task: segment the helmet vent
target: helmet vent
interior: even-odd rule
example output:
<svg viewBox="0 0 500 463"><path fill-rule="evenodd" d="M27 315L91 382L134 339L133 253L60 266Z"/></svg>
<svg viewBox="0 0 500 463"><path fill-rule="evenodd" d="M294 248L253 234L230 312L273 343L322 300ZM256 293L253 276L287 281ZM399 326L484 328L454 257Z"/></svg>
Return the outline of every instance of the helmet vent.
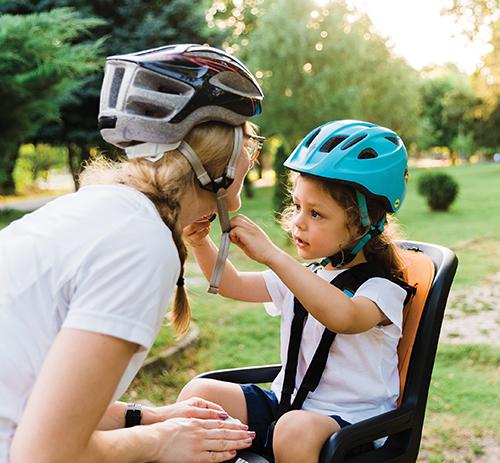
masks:
<svg viewBox="0 0 500 463"><path fill-rule="evenodd" d="M119 67L114 69L113 77L110 90L108 105L111 108L115 108L117 103L119 92L123 78L125 70L124 68Z"/></svg>
<svg viewBox="0 0 500 463"><path fill-rule="evenodd" d="M330 152L337 146L345 140L348 138L344 136L336 136L327 140L322 146L320 150L322 152Z"/></svg>
<svg viewBox="0 0 500 463"><path fill-rule="evenodd" d="M226 91L245 97L261 98L262 96L257 87L247 78L235 72L225 71L217 74L210 78L209 82L213 85Z"/></svg>
<svg viewBox="0 0 500 463"><path fill-rule="evenodd" d="M151 72L151 71L143 69L139 69L134 80L134 85L142 89L150 90L169 95L182 95L192 93L192 88L188 85L166 76Z"/></svg>
<svg viewBox="0 0 500 463"><path fill-rule="evenodd" d="M398 139L395 137L386 136L385 138L397 146L399 145Z"/></svg>
<svg viewBox="0 0 500 463"><path fill-rule="evenodd" d="M168 115L172 113L172 111L164 107L162 107L148 103L134 101L127 104L126 111L129 113L138 115L157 119L164 118Z"/></svg>
<svg viewBox="0 0 500 463"><path fill-rule="evenodd" d="M374 150L371 148L366 148L358 155L358 159L370 159L378 157L378 153Z"/></svg>
<svg viewBox="0 0 500 463"><path fill-rule="evenodd" d="M320 130L321 129L316 129L307 141L305 145L304 145L307 149L311 144L312 142L316 137L319 134Z"/></svg>
<svg viewBox="0 0 500 463"><path fill-rule="evenodd" d="M358 143L362 140L367 137L367 134L363 134L352 140L345 145L340 149L345 150L353 146Z"/></svg>

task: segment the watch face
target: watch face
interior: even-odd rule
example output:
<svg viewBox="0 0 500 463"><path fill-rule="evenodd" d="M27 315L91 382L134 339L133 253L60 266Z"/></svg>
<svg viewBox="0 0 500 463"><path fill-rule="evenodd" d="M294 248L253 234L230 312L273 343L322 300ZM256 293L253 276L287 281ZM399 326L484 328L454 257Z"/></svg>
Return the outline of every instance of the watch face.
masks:
<svg viewBox="0 0 500 463"><path fill-rule="evenodd" d="M140 404L127 404L127 410L125 416L125 428L136 426L141 424L142 412L142 408Z"/></svg>

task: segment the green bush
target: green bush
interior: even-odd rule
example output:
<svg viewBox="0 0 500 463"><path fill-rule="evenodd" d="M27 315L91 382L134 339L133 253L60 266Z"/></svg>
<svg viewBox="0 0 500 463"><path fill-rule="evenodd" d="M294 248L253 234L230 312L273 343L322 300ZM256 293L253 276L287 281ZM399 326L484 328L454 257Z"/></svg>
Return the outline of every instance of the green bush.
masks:
<svg viewBox="0 0 500 463"><path fill-rule="evenodd" d="M421 175L418 180L418 191L420 195L424 196L430 209L436 211L447 211L456 198L459 190L458 184L451 175L441 172L429 172Z"/></svg>

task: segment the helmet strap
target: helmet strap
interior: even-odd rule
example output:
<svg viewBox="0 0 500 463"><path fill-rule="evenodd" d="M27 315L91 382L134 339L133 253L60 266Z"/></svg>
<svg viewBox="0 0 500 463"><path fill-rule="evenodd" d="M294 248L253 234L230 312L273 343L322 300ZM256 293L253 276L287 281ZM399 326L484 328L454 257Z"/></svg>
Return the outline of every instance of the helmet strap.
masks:
<svg viewBox="0 0 500 463"><path fill-rule="evenodd" d="M221 241L215 265L212 274L209 286L208 292L212 294L218 294L220 282L225 265L229 249L230 242L229 233L231 229L227 204L227 191L225 188L221 188L217 191L216 195L218 214L222 232Z"/></svg>
<svg viewBox="0 0 500 463"><path fill-rule="evenodd" d="M324 259L320 264L324 266L331 264L336 268L340 268L349 263L352 262L357 255L371 239L381 234L384 230L385 220L386 220L385 216L381 219L377 225L371 224L369 217L365 195L356 189L356 194L358 206L361 214L361 224L364 226L370 226L370 228L351 249L341 249L335 254Z"/></svg>
<svg viewBox="0 0 500 463"><path fill-rule="evenodd" d="M236 165L243 146L243 131L241 126L234 126L234 140L232 153L223 176L213 180L208 174L196 153L187 142L182 141L178 149L181 154L187 159L194 171L196 176L202 187L216 194L217 207L219 220L222 232L221 242L214 269L212 275L209 287L208 292L212 294L218 294L220 282L227 257L230 243L229 233L231 228L227 203L227 189L234 179L236 171Z"/></svg>
<svg viewBox="0 0 500 463"><path fill-rule="evenodd" d="M125 148L126 155L130 159L140 158L144 158L152 162L155 162L162 158L165 153L172 150L177 149L182 142L178 142L170 144L166 144L154 143L147 142L131 146Z"/></svg>

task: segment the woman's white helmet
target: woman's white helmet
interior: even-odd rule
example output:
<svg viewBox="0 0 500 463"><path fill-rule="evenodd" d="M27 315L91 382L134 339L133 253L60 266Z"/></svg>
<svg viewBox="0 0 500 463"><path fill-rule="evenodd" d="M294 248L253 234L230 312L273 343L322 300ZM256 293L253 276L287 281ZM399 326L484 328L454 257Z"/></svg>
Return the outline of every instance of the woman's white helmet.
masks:
<svg viewBox="0 0 500 463"><path fill-rule="evenodd" d="M215 193L223 236L209 290L216 294L230 243L229 236L230 227L225 191L234 179L237 161L243 146L243 132L240 126L251 117L261 113L263 93L252 73L236 58L219 49L193 44L179 44L166 46L129 54L107 57L104 79L101 92L98 126L104 140L124 150L129 158L143 157L155 163L167 152L176 149L188 160L202 187ZM233 150L223 175L215 180L210 177L194 150L183 139L193 127L206 121L219 121L235 127Z"/></svg>
<svg viewBox="0 0 500 463"><path fill-rule="evenodd" d="M225 52L215 48L190 44L166 46L134 53L108 57L100 99L99 128L104 139L114 145L124 149L131 155L145 150L138 149L140 145L147 144L146 151L154 151L152 144L158 144L173 150L194 126L206 121L219 121L234 126L241 125L252 116L260 114L263 92L252 74L239 60ZM138 147L132 151L126 148Z"/></svg>

